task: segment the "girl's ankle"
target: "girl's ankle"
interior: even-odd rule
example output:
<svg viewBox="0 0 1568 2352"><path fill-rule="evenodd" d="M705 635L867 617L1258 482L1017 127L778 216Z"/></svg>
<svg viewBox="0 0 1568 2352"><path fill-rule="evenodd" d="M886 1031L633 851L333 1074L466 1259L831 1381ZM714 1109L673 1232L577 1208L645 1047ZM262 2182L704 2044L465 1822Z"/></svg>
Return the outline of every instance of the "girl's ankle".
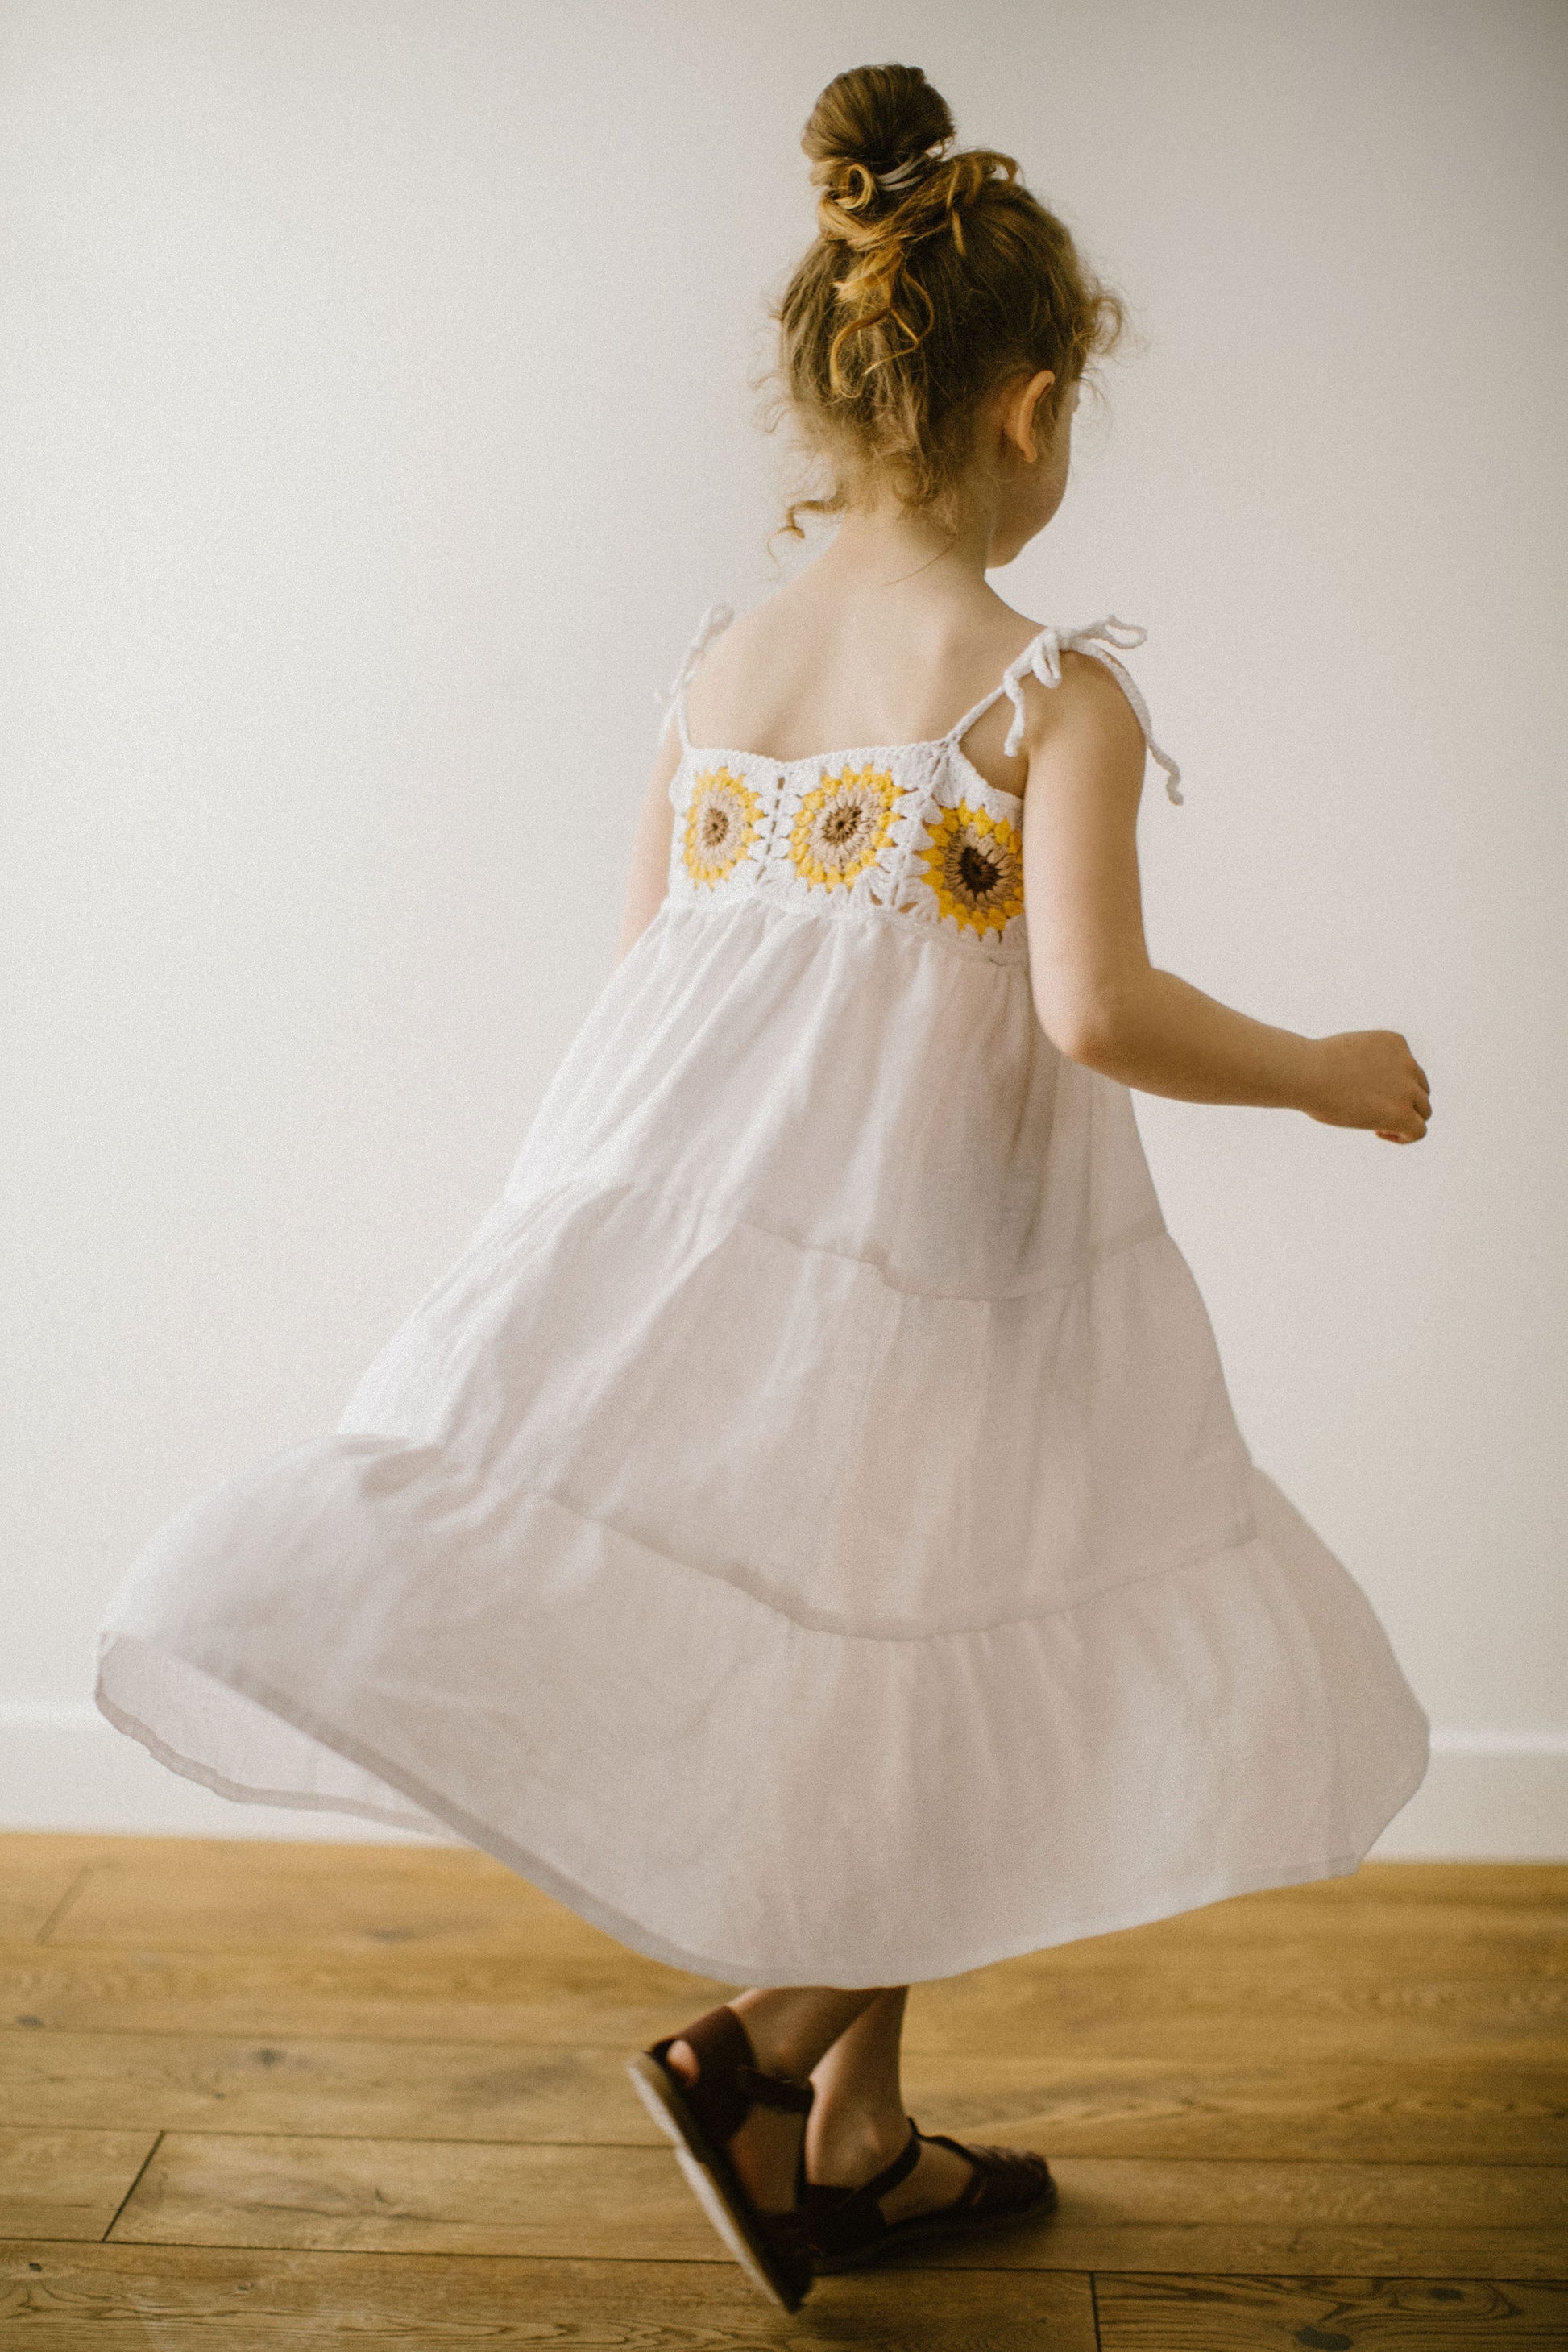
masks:
<svg viewBox="0 0 1568 2352"><path fill-rule="evenodd" d="M761 2073L804 2084L810 2080L811 2065L803 2063L803 2053L790 2040L769 2032L766 2023L742 2013L742 2021L751 2044L757 2068Z"/></svg>
<svg viewBox="0 0 1568 2352"><path fill-rule="evenodd" d="M898 2113L859 2115L853 2118L824 2118L822 2125L814 2112L805 2148L807 2179L815 2185L856 2188L873 2178L904 2150L910 2137L909 2118Z"/></svg>

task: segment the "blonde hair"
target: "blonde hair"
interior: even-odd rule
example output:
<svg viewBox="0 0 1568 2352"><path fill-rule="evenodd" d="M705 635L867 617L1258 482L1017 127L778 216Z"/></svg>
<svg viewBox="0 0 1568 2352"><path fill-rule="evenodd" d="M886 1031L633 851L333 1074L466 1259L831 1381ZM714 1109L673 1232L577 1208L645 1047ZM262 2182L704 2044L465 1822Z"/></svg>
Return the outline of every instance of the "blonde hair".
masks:
<svg viewBox="0 0 1568 2352"><path fill-rule="evenodd" d="M1121 302L1085 268L1068 228L1023 185L1015 159L985 148L950 151L955 130L947 104L917 67L862 66L840 75L821 92L801 139L818 198L819 234L795 269L775 313L780 343L774 384L809 453L826 462L832 484L823 495L792 500L783 528L800 538L799 514L842 512L860 484L879 478L907 509L927 510L948 528L954 526L980 400L1014 376L1050 369L1056 377L1037 412L1037 429L1049 431L1069 386L1115 341L1124 321Z"/></svg>

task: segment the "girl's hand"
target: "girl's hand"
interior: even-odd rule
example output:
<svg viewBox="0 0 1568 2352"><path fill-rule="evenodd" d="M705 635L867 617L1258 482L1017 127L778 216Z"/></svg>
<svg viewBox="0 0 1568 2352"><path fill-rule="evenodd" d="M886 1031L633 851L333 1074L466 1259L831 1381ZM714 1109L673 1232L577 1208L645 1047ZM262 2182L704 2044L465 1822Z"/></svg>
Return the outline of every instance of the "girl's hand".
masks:
<svg viewBox="0 0 1568 2352"><path fill-rule="evenodd" d="M1312 1041L1307 1099L1301 1105L1310 1117L1325 1124L1374 1130L1381 1139L1403 1144L1424 1138L1431 1111L1428 1081L1402 1034L1394 1032L1372 1031L1341 1034Z"/></svg>

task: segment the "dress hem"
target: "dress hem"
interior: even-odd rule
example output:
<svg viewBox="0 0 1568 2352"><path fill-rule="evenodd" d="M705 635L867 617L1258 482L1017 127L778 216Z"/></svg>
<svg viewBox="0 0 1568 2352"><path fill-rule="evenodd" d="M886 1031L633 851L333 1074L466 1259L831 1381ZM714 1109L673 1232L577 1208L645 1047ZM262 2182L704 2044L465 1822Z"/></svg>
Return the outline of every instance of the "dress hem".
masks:
<svg viewBox="0 0 1568 2352"><path fill-rule="evenodd" d="M773 1968L689 1952L591 1893L565 1874L499 1830L479 1822L453 1801L352 1735L343 1734L237 1665L217 1674L210 1664L178 1653L186 1664L249 1699L416 1804L423 1812L633 1951L661 1964L721 1984L763 1988L816 1984L847 1990L945 1980L1007 1959L1178 1916L1237 1896L1354 1874L1373 1842L1410 1800L1425 1777L1426 1759L1359 1852L1258 1873L1225 1874L1197 1884L1177 1900L1073 1925L1064 1932L973 1948L950 1965L921 1975L896 1968L865 1973ZM147 1726L106 1696L101 1673L112 1653L112 1636L103 1654L95 1700L110 1723L147 1748L165 1766L236 1802L286 1804L293 1809L343 1812L402 1826L420 1826L391 1806L382 1810L353 1800L249 1790L172 1749Z"/></svg>

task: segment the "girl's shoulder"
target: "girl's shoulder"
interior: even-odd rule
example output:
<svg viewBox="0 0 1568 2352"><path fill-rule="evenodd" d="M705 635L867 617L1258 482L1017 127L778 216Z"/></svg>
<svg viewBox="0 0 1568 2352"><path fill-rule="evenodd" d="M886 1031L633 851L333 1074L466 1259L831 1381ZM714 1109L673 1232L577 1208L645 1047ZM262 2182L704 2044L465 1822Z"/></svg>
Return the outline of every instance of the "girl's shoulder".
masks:
<svg viewBox="0 0 1568 2352"><path fill-rule="evenodd" d="M711 635L692 671L689 707L693 740L794 759L837 748L927 744L951 736L955 723L1001 695L1006 669L1039 634L1040 625L992 598L983 607L922 605L900 594L811 591L799 580L776 592ZM1005 789L1017 782L1012 760L994 781Z"/></svg>
<svg viewBox="0 0 1568 2352"><path fill-rule="evenodd" d="M987 784L1016 798L1024 795L1032 760L1064 734L1100 736L1110 748L1130 748L1134 728L1166 773L1170 796L1179 800L1176 766L1155 746L1142 698L1119 656L1142 642L1143 631L1111 617L1084 625L1040 624L995 597L947 604L853 586L801 576L735 619L723 608L711 608L689 660L686 726L690 741L787 762L846 750L955 744Z"/></svg>

